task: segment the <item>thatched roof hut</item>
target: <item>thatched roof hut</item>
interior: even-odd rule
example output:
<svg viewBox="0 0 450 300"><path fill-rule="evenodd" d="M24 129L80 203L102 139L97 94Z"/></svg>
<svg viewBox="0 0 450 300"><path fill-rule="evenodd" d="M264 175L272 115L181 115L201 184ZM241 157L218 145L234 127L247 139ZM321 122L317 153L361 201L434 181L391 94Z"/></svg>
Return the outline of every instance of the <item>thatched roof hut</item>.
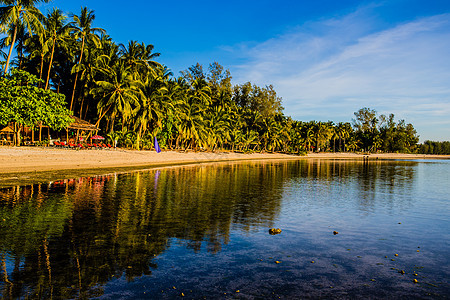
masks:
<svg viewBox="0 0 450 300"><path fill-rule="evenodd" d="M100 130L99 128L92 124L75 116L71 116L75 121L67 127L71 129L90 131L96 131Z"/></svg>

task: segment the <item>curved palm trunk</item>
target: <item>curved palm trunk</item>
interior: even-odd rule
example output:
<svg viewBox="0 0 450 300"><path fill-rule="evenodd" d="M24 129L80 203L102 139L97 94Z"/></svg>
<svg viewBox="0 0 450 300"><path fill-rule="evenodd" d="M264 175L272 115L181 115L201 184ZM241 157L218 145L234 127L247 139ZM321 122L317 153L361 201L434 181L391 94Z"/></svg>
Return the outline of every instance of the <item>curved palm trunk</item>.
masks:
<svg viewBox="0 0 450 300"><path fill-rule="evenodd" d="M72 110L74 99L75 92L78 76L78 72L76 72L76 74L74 84L72 95L70 107L70 110ZM83 53L85 41L85 37L83 34L81 50L79 61L77 65L80 65L82 60Z"/></svg>
<svg viewBox="0 0 450 300"><path fill-rule="evenodd" d="M139 128L139 130L137 134L136 143L136 150L140 150L140 139L142 132L142 127L143 129L142 123Z"/></svg>
<svg viewBox="0 0 450 300"><path fill-rule="evenodd" d="M44 61L44 55L45 54L41 53L41 64L40 68L39 79L42 80L43 69ZM43 83L39 82L39 86L41 89L42 84Z"/></svg>
<svg viewBox="0 0 450 300"><path fill-rule="evenodd" d="M4 72L4 74L7 74L9 66L12 53L13 48L16 40L17 31L17 27L15 24L14 29L13 38L11 43L8 55Z"/></svg>
<svg viewBox="0 0 450 300"><path fill-rule="evenodd" d="M70 109L72 112L72 110L74 99L76 86L78 77L78 72L77 72L75 77L73 90L71 100Z"/></svg>
<svg viewBox="0 0 450 300"><path fill-rule="evenodd" d="M82 99L79 112L79 117L82 118L82 112L85 98L83 95Z"/></svg>
<svg viewBox="0 0 450 300"><path fill-rule="evenodd" d="M54 55L55 41L55 39L53 39L52 49L50 61L48 69L47 77L46 81L45 90L47 90L49 82L50 74L52 66L53 59Z"/></svg>

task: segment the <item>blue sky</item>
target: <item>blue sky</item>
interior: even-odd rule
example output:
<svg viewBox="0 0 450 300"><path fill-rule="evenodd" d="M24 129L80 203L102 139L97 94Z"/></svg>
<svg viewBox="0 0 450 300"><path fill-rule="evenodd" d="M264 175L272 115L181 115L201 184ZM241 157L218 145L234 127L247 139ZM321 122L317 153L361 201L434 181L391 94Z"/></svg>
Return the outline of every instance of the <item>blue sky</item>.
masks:
<svg viewBox="0 0 450 300"><path fill-rule="evenodd" d="M294 1L239 0L223 1L169 1L139 0L127 2L111 0L55 0L49 4L39 6L43 12L52 7L57 7L68 13L78 14L82 6L94 9L96 15L95 26L104 28L117 43L126 43L131 40L153 44L161 56L158 61L168 66L178 76L179 72L198 62L206 68L209 63L216 61L231 71L234 85L249 81L261 86L272 84L283 99L284 113L297 120L344 121L351 121L354 112L363 107L369 107L381 114L395 113L396 119L404 119L415 126L422 140L450 140L450 0L407 0L371 1L334 0Z"/></svg>

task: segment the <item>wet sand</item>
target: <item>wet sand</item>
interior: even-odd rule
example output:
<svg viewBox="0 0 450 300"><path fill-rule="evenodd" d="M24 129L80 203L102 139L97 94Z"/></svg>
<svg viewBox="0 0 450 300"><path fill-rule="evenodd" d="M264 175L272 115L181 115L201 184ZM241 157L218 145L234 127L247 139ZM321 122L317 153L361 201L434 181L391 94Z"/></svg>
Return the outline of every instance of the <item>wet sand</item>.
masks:
<svg viewBox="0 0 450 300"><path fill-rule="evenodd" d="M97 169L130 168L135 168L211 162L250 160L307 159L420 159L450 159L450 155L427 155L405 154L374 154L368 155L349 153L311 153L305 156L270 153L257 153L247 154L231 152L192 152L164 151L160 153L153 151L139 151L118 149L114 150L77 150L28 147L0 147L0 174L13 174L27 172L39 172L69 170Z"/></svg>

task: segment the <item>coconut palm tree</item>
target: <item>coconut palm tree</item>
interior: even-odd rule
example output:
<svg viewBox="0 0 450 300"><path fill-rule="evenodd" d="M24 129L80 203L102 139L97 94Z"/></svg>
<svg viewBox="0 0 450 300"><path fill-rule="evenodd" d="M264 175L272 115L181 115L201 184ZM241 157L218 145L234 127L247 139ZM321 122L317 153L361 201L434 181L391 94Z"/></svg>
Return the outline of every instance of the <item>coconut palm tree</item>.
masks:
<svg viewBox="0 0 450 300"><path fill-rule="evenodd" d="M94 11L90 10L86 7L82 7L80 15L73 15L72 17L74 21L69 24L71 29L70 30L74 37L81 42L79 58L77 63L72 70L75 74L75 77L70 106L70 110L72 110L75 93L79 72L79 67L82 61L85 48L86 40L91 40L96 46L100 46L100 38L95 33L99 33L103 34L107 32L103 29L99 28L93 28L92 24L95 18Z"/></svg>
<svg viewBox="0 0 450 300"><path fill-rule="evenodd" d="M204 119L203 117L204 113L204 108L202 104L197 102L189 103L189 101L182 101L184 102L180 105L180 109L177 116L178 120L177 124L180 137L184 143L186 149L190 148L192 149L198 146L202 146L202 138L204 137L206 129Z"/></svg>
<svg viewBox="0 0 450 300"><path fill-rule="evenodd" d="M311 151L311 145L314 141L315 137L315 131L316 126L317 126L315 121L309 121L311 122L304 123L302 127L302 137L304 141L306 147L308 151Z"/></svg>
<svg viewBox="0 0 450 300"><path fill-rule="evenodd" d="M127 66L130 66L133 71L136 72L136 75L143 74L145 75L149 71L154 77L158 76L156 69L163 67L158 63L153 60L161 55L158 53L152 53L154 46L152 45L145 45L144 43L140 43L140 44L136 41L130 41L126 47L124 44L119 44L121 57L125 61Z"/></svg>
<svg viewBox="0 0 450 300"><path fill-rule="evenodd" d="M116 65L119 59L118 52L118 45L116 45L108 35L102 35L100 39L101 47L97 48L91 41L86 41L87 48L92 50L87 52L83 61L79 66L81 87L81 101L79 109L79 117L85 120L90 107L92 105L97 106L90 91L96 87L95 81L107 80L107 77L101 72L101 68L107 65L112 66ZM106 58L107 64L104 64ZM83 115L83 108L84 110L84 118ZM75 112L75 106L73 108Z"/></svg>
<svg viewBox="0 0 450 300"><path fill-rule="evenodd" d="M5 75L8 72L13 48L16 42L17 34L20 27L23 27L25 33L32 35L33 33L42 31L43 27L41 22L42 14L34 5L41 2L48 3L50 0L0 0L0 4L4 4L6 6L0 7L0 32L7 33L12 37L4 71Z"/></svg>
<svg viewBox="0 0 450 300"><path fill-rule="evenodd" d="M123 62L119 60L112 66L107 65L110 59L106 57L101 63L102 64L99 69L105 76L105 80L97 81L96 82L97 87L92 90L92 93L100 99L97 106L99 117L97 124L97 126L105 115L109 115L109 117L112 122L110 128L113 129L115 117L120 113L122 117L122 129L124 129L126 121L134 115L139 109L139 94L136 88L136 83L133 78L130 68L125 66Z"/></svg>
<svg viewBox="0 0 450 300"><path fill-rule="evenodd" d="M69 28L67 24L65 24L66 17L61 10L54 8L48 15L44 22L46 31L48 32L47 36L49 37L48 43L51 44L46 48L51 49L50 54L50 59L47 76L45 87L45 91L48 87L50 76L51 69L52 67L54 54L56 45L59 44L59 46L64 46L64 43L69 35Z"/></svg>
<svg viewBox="0 0 450 300"><path fill-rule="evenodd" d="M341 122L336 126L336 131L339 138L339 151L341 151L343 149L345 153L346 146L346 142L352 133L353 131L350 123L348 122L345 123ZM341 148L341 145L341 141L343 141L343 144Z"/></svg>
<svg viewBox="0 0 450 300"><path fill-rule="evenodd" d="M12 46L11 45L13 36L13 32L15 29L16 33L16 38L15 49L17 53L17 60L18 60L16 64L20 70L21 69L22 69L24 58L24 52L26 52L26 44L30 37L28 33L26 32L24 27L21 25L18 26L12 29L12 27L9 29L6 37L0 40L0 48L4 48ZM12 60L11 63L14 63L14 60Z"/></svg>
<svg viewBox="0 0 450 300"><path fill-rule="evenodd" d="M166 85L166 83L162 77L154 77L149 73L144 82L140 81L136 82L136 86L139 91L140 99L140 104L135 116L134 130L137 130L137 150L139 147L140 137L145 134L149 123L153 123L153 129L152 133L155 135L157 130L162 128L162 120L166 112L173 107L171 103L167 101L166 93L168 92Z"/></svg>
<svg viewBox="0 0 450 300"><path fill-rule="evenodd" d="M48 52L48 44L46 43L47 37L47 32L44 30L39 33L40 34L35 34L27 39L25 42L26 52L29 53L28 62L26 62L34 67L36 67L34 58L38 58L40 62L39 65L39 71L35 70L39 73L39 79L42 79L43 75L44 59ZM30 73L34 73L31 68ZM39 82L39 87L41 87L41 82ZM44 21L45 23L45 16Z"/></svg>

